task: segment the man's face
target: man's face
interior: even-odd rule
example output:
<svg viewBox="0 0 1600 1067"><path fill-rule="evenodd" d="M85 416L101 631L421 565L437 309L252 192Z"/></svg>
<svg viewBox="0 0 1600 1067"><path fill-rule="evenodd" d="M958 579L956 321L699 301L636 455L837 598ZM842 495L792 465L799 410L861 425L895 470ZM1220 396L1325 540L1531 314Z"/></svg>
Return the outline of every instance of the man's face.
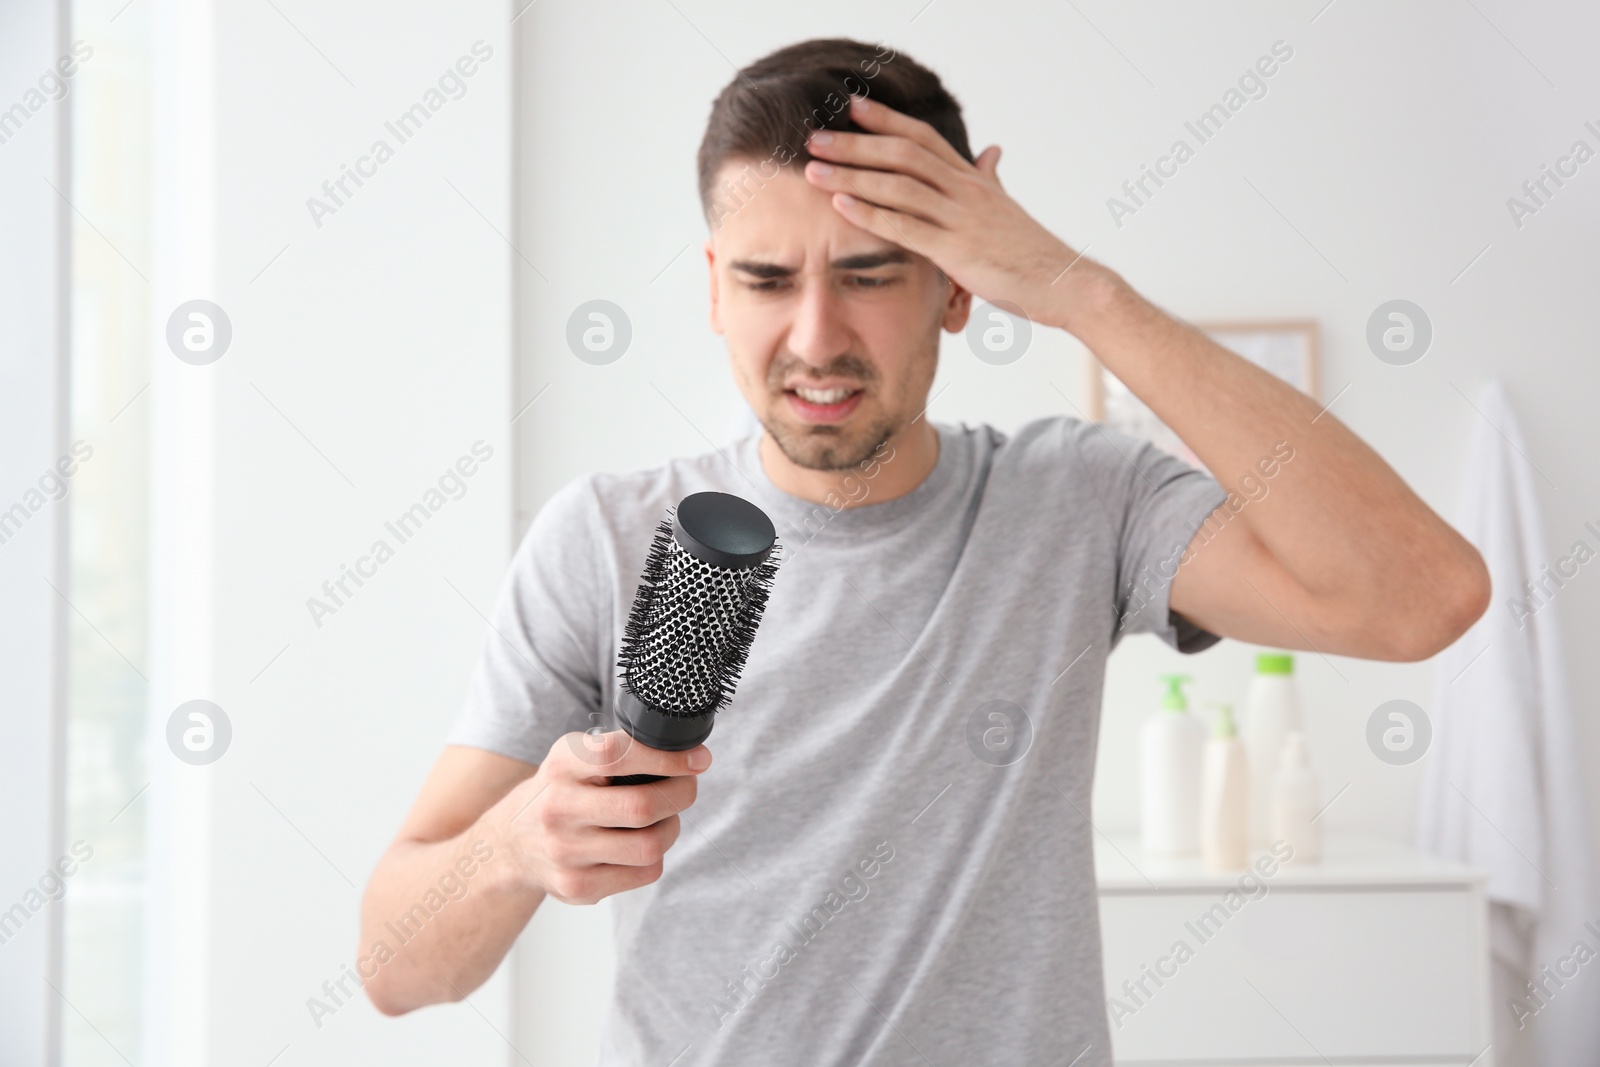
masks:
<svg viewBox="0 0 1600 1067"><path fill-rule="evenodd" d="M936 368L940 328L958 332L966 323L971 296L948 280L930 260L848 223L831 205L831 194L810 184L793 165L762 185L750 180L745 204L716 224L705 248L711 277L711 326L726 337L733 374L742 394L785 455L800 467L840 471L859 464L923 413ZM734 181L745 164L731 161L720 176Z"/></svg>

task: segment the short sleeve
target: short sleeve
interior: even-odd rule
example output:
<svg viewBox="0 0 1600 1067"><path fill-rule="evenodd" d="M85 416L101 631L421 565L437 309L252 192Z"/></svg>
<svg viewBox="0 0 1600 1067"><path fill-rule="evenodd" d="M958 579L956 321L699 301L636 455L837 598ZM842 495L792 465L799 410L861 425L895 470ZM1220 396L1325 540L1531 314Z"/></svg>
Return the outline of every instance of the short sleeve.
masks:
<svg viewBox="0 0 1600 1067"><path fill-rule="evenodd" d="M594 497L585 479L577 479L560 490L542 506L514 555L491 612L484 642L464 703L446 739L447 743L487 749L529 763L542 763L555 740L570 730L581 729L602 704L598 648L600 609L593 520Z"/></svg>
<svg viewBox="0 0 1600 1067"><path fill-rule="evenodd" d="M1170 588L1190 544L1206 520L1227 498L1227 493L1214 477L1147 442L1108 427L1092 426L1088 441L1098 441L1100 458L1114 472L1108 484L1109 519L1119 527L1116 590L1117 627L1112 644L1126 633L1151 632L1179 652L1194 653L1215 645L1221 638L1170 612Z"/></svg>

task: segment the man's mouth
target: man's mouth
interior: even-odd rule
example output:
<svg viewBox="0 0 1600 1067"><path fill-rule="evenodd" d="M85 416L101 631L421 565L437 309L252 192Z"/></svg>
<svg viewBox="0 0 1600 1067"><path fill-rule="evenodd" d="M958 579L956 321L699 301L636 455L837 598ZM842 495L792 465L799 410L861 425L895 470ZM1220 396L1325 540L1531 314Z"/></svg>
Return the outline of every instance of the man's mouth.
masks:
<svg viewBox="0 0 1600 1067"><path fill-rule="evenodd" d="M843 420L857 407L863 395L863 390L847 386L836 386L825 388L798 386L784 391L790 407L803 421L818 424L836 423Z"/></svg>

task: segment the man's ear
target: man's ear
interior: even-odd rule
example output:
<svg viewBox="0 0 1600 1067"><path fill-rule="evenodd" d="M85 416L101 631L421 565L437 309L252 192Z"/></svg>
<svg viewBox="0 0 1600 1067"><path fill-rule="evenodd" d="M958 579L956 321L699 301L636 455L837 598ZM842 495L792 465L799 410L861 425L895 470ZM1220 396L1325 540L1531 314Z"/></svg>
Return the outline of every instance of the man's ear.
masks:
<svg viewBox="0 0 1600 1067"><path fill-rule="evenodd" d="M950 291L946 299L943 311L942 328L949 333L959 333L965 328L971 312L972 294L954 282L949 280Z"/></svg>
<svg viewBox="0 0 1600 1067"><path fill-rule="evenodd" d="M719 290L714 247L709 237L703 247L707 262L709 278L709 309L708 318L710 326L713 332L720 335L724 332L720 322L719 307Z"/></svg>

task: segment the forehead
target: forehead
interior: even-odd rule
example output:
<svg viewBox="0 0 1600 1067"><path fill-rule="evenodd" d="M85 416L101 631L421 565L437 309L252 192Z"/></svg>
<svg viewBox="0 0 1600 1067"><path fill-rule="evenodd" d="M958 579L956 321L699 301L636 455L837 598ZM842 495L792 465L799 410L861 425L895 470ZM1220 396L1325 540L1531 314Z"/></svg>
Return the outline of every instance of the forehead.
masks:
<svg viewBox="0 0 1600 1067"><path fill-rule="evenodd" d="M758 259L793 267L812 266L839 259L887 253L905 253L914 264L919 257L900 246L853 225L833 208L829 191L818 188L805 179L797 163L781 168L775 177L763 180L755 165L736 160L725 164L719 174L709 221L712 244L723 261Z"/></svg>

